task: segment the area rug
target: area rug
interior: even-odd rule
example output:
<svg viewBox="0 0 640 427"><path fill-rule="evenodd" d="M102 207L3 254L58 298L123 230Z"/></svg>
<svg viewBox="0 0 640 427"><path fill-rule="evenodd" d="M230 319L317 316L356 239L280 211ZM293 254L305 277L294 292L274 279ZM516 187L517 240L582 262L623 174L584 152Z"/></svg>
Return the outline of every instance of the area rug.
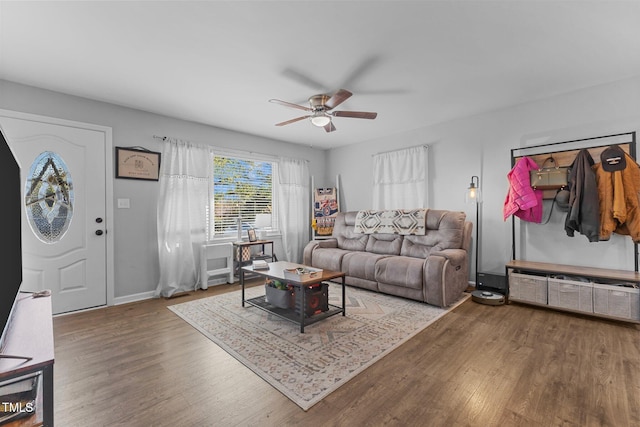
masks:
<svg viewBox="0 0 640 427"><path fill-rule="evenodd" d="M364 290L347 287L346 317L339 314L305 327L305 334L301 333L298 325L251 306L241 307L240 290L171 306L167 307L306 411L332 392L441 317L468 298L468 293L450 308L444 309L417 302ZM341 306L341 290L339 285L331 283L329 289L329 304ZM264 294L264 287L259 286L245 289L246 297L250 298Z"/></svg>

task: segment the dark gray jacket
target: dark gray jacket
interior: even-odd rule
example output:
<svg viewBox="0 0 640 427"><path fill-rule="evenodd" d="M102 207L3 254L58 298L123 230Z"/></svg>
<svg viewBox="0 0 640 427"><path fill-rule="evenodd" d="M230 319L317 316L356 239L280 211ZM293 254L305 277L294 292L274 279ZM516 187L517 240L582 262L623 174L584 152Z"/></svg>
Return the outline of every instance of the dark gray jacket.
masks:
<svg viewBox="0 0 640 427"><path fill-rule="evenodd" d="M599 204L597 185L595 174L592 168L594 161L587 149L581 149L571 166L568 185L570 193L569 204L569 209L565 221L565 230L568 236L573 237L575 230L586 236L590 242L599 242L600 221Z"/></svg>

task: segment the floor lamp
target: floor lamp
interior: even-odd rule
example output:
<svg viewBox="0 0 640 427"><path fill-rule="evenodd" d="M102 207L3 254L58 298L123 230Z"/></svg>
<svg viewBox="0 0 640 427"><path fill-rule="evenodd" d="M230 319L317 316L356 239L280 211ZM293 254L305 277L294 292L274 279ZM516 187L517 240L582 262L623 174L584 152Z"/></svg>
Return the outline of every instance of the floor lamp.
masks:
<svg viewBox="0 0 640 427"><path fill-rule="evenodd" d="M475 283L477 287L479 283L479 237L480 233L479 210L479 206L481 202L481 194L478 176L472 176L470 184L465 195L465 202L474 204L476 209L475 216ZM472 300L479 303L490 305L499 305L505 303L505 297L501 294L487 290L477 289L471 293Z"/></svg>

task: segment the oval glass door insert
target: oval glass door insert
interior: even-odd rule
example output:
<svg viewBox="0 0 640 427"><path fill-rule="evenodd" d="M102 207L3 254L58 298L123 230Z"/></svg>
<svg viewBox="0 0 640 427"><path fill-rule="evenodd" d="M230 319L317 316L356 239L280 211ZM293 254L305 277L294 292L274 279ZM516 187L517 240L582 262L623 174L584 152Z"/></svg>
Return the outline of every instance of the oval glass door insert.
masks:
<svg viewBox="0 0 640 427"><path fill-rule="evenodd" d="M69 228L73 215L73 203L74 199L72 178L66 164L58 154L47 151L40 154L32 164L25 185L25 203L26 215L33 233L42 241L46 243L54 243L60 240Z"/></svg>

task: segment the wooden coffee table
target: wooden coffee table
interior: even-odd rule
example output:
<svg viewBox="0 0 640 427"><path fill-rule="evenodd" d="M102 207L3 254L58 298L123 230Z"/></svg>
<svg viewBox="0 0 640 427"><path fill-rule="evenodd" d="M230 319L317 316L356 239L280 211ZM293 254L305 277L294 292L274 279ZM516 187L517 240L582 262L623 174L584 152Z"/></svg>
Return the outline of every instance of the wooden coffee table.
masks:
<svg viewBox="0 0 640 427"><path fill-rule="evenodd" d="M289 262L280 261L276 262L268 263L269 269L258 269L254 270L252 266L245 266L240 269L240 282L242 290L242 306L245 307L245 303L266 311L284 319L300 324L300 332L304 334L304 327L339 313L346 316L345 303L345 273L336 271L324 270L316 275L307 279L297 279L287 275L285 278L285 270L300 268L306 269L311 267ZM273 306L265 301L265 296L261 296L249 299L245 299L245 295L244 276L245 272L285 282L293 286L299 291L302 296L302 301L300 313L296 314L295 309L285 309ZM306 289L314 285L331 280L332 279L341 278L342 292L342 305L341 307L330 304L328 310L309 317L305 317L306 311Z"/></svg>

